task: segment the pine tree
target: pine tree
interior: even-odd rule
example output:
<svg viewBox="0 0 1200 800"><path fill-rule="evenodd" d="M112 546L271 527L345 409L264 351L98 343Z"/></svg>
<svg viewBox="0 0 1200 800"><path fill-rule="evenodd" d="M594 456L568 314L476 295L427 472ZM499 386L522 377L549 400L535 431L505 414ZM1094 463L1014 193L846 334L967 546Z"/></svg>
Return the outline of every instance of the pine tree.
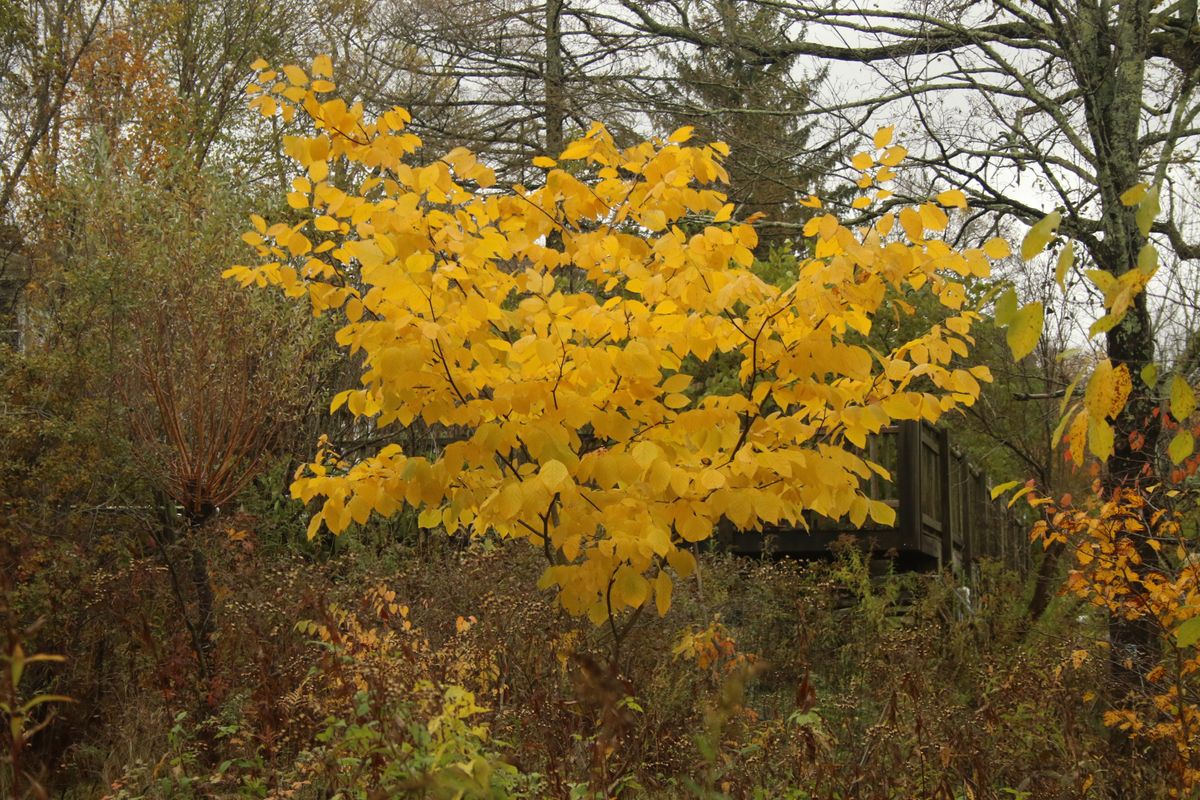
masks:
<svg viewBox="0 0 1200 800"><path fill-rule="evenodd" d="M833 157L829 153L815 152L808 145L813 124L800 121L819 75L800 76L795 56L759 56L750 48L788 40L784 21L772 8L723 0L705 0L703 12L695 17L716 44L678 51L670 56L678 95L661 117L666 124L694 126L701 141L724 141L733 148L726 165L730 174L730 198L737 204L741 217L762 212L764 219L757 229L761 240L755 254L762 259L796 232L794 228L812 212L798 202L813 192Z"/></svg>

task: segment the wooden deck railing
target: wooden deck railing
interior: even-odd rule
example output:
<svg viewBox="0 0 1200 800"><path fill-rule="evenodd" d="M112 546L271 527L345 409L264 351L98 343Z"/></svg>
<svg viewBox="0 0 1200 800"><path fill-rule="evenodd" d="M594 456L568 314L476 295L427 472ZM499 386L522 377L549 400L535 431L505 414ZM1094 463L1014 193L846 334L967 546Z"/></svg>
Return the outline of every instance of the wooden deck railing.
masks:
<svg viewBox="0 0 1200 800"><path fill-rule="evenodd" d="M832 543L849 535L876 554L894 558L898 569L927 570L947 566L956 571L970 571L981 558L1001 560L1009 567L1023 572L1029 568L1030 553L1026 528L1003 504L991 500L988 477L951 444L948 432L927 423L907 422L896 425L869 439L867 457L889 470L892 482L873 475L866 489L871 497L890 503L897 510L896 525L886 528L870 521L859 529L849 522L814 516L807 518L809 529L776 527L757 532L740 532L725 526L718 539L734 553L816 557L828 555Z"/></svg>

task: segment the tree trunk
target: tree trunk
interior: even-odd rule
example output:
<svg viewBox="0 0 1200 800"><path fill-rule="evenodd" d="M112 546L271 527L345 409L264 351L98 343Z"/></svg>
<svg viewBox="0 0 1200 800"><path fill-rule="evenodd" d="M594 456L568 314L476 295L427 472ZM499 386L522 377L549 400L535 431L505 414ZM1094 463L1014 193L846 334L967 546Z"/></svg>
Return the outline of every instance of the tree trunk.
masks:
<svg viewBox="0 0 1200 800"><path fill-rule="evenodd" d="M565 122L564 93L564 77L562 55L561 22L564 0L546 0L545 19L545 58L544 77L545 113L545 149L547 155L556 158L564 147L564 126Z"/></svg>
<svg viewBox="0 0 1200 800"><path fill-rule="evenodd" d="M191 578L196 596L197 606L196 639L202 679L212 677L212 663L214 620L213 614L214 598L206 556L198 544L193 544L191 555Z"/></svg>
<svg viewBox="0 0 1200 800"><path fill-rule="evenodd" d="M1056 573L1059 559L1064 548L1062 543L1057 541L1045 550L1036 575L1034 591L1028 609L1028 615L1030 623L1035 623L1040 619L1047 609L1059 583Z"/></svg>

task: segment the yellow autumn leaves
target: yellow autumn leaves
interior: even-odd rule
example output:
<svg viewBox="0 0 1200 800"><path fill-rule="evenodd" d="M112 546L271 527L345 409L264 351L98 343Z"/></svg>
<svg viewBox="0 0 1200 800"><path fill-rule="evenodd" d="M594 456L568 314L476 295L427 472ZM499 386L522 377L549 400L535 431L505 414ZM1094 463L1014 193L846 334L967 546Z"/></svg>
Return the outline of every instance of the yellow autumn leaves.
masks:
<svg viewBox="0 0 1200 800"><path fill-rule="evenodd" d="M294 214L286 223L257 219L246 239L260 259L226 273L243 284L273 285L309 300L315 313L336 309L345 316L336 340L362 362L361 387L340 394L333 403L376 431L417 424L439 431L439 448L410 451L391 443L372 455L348 460L325 445L292 486L297 499L321 502L309 534L415 508L421 526L528 540L549 559L540 585L555 589L564 608L597 621L652 602L665 614L675 581L695 568L688 544L709 538L722 518L745 530L775 523L803 525L806 512L890 525L894 509L863 494L863 479L887 472L861 455L867 437L898 419L930 419L976 401L987 367L964 368L979 313L966 307L963 280L987 277L999 244L957 251L931 234L946 228L947 211L966 206L959 191L853 231L826 213L805 227L816 257L800 263L795 284L780 290L750 271L757 237L751 225L731 221L733 209L722 193L724 145L690 145L692 130L622 148L599 123L560 153L537 157L532 184L498 192L491 169L464 149L425 164L411 163L420 141L405 129L409 116L399 108L370 119L359 105L328 96L326 61L311 69L261 70L250 100L260 112L295 121L284 147L297 169L287 201ZM889 289L932 292L951 312L947 319L887 353L864 344ZM887 179L904 152L882 130L862 168L872 187ZM733 369L735 389L712 392L701 377L716 358Z"/></svg>
<svg viewBox="0 0 1200 800"><path fill-rule="evenodd" d="M1067 389L1060 410L1060 421L1052 439L1057 444L1065 432L1071 458L1081 466L1088 451L1103 462L1113 455L1115 446L1113 422L1124 409L1133 386L1128 367L1105 359L1097 363L1087 381L1083 400L1070 405L1077 383L1084 377L1081 372ZM1089 338L1115 329L1158 270L1158 252L1152 242L1146 242L1138 252L1136 262L1117 273L1097 268L1085 270L1084 275L1101 294L1106 313L1092 323L1088 330ZM1007 339L1016 359L1033 351L1042 330L1044 310L1040 302L1017 308L1015 295L1010 288L997 299L995 318L998 325L1007 326ZM1170 381L1167 409L1179 427L1167 448L1167 456L1178 465L1194 452L1194 437L1186 424L1195 407L1193 390L1184 378L1176 374ZM1121 204L1134 209L1135 223L1142 237L1148 236L1159 211L1158 188L1142 183L1121 194ZM1063 218L1056 210L1032 225L1022 243L1021 256L1028 261L1040 254L1057 234ZM1073 244L1065 241L1055 263L1055 282L1065 292L1065 278L1076 262ZM1157 366L1147 363L1139 373L1148 389L1155 389Z"/></svg>

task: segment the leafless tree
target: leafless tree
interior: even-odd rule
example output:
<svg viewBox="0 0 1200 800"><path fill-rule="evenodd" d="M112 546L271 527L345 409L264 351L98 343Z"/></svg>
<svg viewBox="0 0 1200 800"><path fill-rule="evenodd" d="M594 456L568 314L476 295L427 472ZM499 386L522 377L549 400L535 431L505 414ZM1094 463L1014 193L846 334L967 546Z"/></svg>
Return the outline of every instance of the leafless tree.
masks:
<svg viewBox="0 0 1200 800"><path fill-rule="evenodd" d="M28 0L0 3L0 219L6 218L26 172L40 145L53 131L80 58L95 40L108 0Z"/></svg>

